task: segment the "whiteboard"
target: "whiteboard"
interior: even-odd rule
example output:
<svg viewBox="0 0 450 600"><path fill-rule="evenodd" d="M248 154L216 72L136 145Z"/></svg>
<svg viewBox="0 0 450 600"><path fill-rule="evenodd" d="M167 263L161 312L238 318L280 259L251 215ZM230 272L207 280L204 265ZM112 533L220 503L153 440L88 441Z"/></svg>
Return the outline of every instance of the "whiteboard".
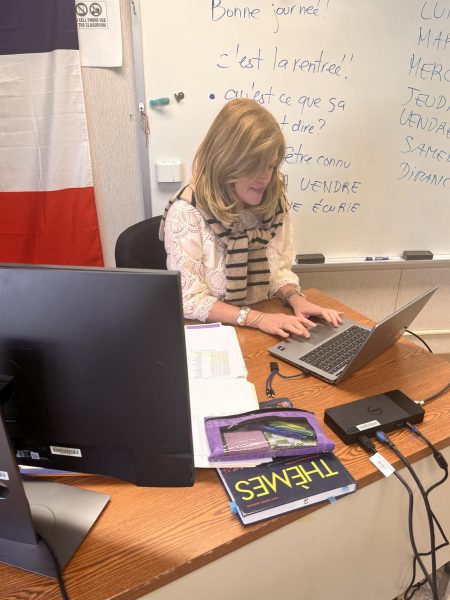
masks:
<svg viewBox="0 0 450 600"><path fill-rule="evenodd" d="M287 150L282 170L285 175L295 234L296 253L323 253L327 258L364 257L370 255L400 256L405 249L428 249L436 255L450 254L450 2L445 0L311 0L303 4L286 0L204 0L169 2L144 1L140 4L146 101L150 124L149 153L153 214L160 214L168 199L182 183L157 183L155 173L155 161L182 160L184 182L189 180L192 157L217 112L227 100L237 97L253 97L275 115L286 137ZM148 101L166 97L170 103L151 108ZM178 92L185 94L181 101L174 99Z"/></svg>

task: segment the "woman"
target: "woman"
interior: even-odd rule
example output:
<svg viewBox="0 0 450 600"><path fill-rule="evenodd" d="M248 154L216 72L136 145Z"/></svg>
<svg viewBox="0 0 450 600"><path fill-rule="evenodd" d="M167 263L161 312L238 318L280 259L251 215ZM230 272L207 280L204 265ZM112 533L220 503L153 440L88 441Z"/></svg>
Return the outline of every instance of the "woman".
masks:
<svg viewBox="0 0 450 600"><path fill-rule="evenodd" d="M291 270L293 255L293 233L285 196L284 178L279 170L285 154L285 142L281 131L273 115L255 101L246 99L237 99L226 104L214 120L194 158L192 181L172 198L165 210L161 226L160 237L164 240L167 253L167 268L181 272L184 315L190 319L240 325L257 328L267 333L287 337L292 334L310 337L309 329L316 325L307 317L320 316L335 327L342 323L341 313L309 302L301 292L297 277ZM276 296L292 308L294 314L267 313L254 309L248 305Z"/></svg>

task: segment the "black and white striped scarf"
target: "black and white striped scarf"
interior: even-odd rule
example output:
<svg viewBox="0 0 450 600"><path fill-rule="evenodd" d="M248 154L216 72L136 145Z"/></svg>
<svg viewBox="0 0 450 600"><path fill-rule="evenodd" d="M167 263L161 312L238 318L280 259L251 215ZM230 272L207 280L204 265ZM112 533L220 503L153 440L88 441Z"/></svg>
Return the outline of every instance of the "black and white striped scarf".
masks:
<svg viewBox="0 0 450 600"><path fill-rule="evenodd" d="M262 221L261 228L244 229L240 232L233 231L233 229L225 226L209 214L196 203L195 195L193 189L188 185L179 191L169 202L165 208L161 222L159 237L163 241L166 214L175 200L183 200L189 203L197 209L205 220L227 248L225 273L226 279L226 288L225 301L233 304L242 305L246 303L247 289L252 286L259 286L264 293L269 285L270 275L270 270L266 252L266 247L277 231L283 225L285 214L285 203L284 198L279 198L274 215Z"/></svg>

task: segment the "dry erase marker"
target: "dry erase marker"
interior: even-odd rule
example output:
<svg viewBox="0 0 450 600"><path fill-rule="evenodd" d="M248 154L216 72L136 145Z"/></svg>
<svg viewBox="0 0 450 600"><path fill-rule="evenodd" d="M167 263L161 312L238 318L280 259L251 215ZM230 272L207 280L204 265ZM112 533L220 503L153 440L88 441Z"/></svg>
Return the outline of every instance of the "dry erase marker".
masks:
<svg viewBox="0 0 450 600"><path fill-rule="evenodd" d="M389 257L387 256L369 256L364 259L367 261L380 261L389 260Z"/></svg>

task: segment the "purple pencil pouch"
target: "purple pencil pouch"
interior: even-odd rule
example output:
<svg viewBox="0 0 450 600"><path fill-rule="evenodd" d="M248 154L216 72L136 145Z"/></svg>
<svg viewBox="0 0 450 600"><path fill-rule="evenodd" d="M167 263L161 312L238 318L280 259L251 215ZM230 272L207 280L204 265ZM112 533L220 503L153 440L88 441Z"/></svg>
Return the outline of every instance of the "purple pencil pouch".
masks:
<svg viewBox="0 0 450 600"><path fill-rule="evenodd" d="M210 450L209 461L220 460L270 458L305 455L316 453L334 451L335 443L325 435L316 418L312 413L293 408L281 409L263 409L237 415L220 417L205 417L205 428Z"/></svg>

